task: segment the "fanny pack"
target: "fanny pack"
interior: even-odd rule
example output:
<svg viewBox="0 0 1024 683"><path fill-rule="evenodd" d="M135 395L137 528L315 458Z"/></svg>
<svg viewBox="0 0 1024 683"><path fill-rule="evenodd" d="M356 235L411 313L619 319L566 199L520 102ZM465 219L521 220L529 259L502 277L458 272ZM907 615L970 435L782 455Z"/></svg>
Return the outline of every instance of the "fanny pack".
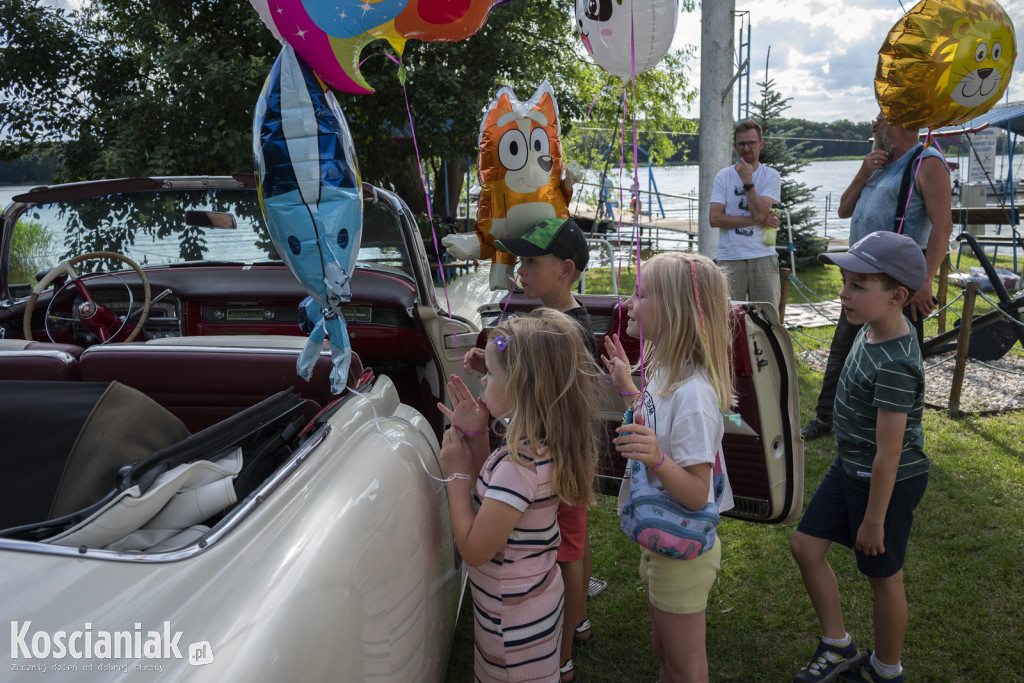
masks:
<svg viewBox="0 0 1024 683"><path fill-rule="evenodd" d="M720 453L716 453L712 477L714 500L697 510L688 510L668 494L650 484L646 468L642 462L633 459L630 474L629 499L620 513L620 527L636 543L669 559L694 559L713 547L720 516L719 510L725 484Z"/></svg>

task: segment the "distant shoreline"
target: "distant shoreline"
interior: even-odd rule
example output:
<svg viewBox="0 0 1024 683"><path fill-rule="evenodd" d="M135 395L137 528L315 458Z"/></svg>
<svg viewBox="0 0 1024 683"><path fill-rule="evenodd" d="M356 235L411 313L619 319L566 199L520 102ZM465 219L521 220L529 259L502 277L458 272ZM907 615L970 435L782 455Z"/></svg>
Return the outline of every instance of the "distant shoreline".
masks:
<svg viewBox="0 0 1024 683"><path fill-rule="evenodd" d="M807 159L807 163L811 163L823 161L838 161L859 160L863 158L863 155L844 155L842 156L820 157L811 158ZM693 162L688 161L684 162L666 162L651 165L655 168L693 167L699 166L699 162Z"/></svg>

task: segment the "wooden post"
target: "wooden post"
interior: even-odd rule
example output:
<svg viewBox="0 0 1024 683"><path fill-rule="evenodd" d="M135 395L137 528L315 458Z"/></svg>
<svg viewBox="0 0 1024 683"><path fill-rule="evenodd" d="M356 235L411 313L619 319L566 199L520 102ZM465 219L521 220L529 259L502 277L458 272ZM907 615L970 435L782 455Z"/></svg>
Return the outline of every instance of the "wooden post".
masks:
<svg viewBox="0 0 1024 683"><path fill-rule="evenodd" d="M948 296L947 292L950 263L948 252L940 266L939 275L940 280L938 292L939 306L940 310L938 316L938 333L941 334L946 331L946 312L945 308Z"/></svg>
<svg viewBox="0 0 1024 683"><path fill-rule="evenodd" d="M786 302L788 297L788 278L791 273L791 270L787 268L780 268L779 272L781 289L780 287L780 300L778 306L779 318L780 324L784 322Z"/></svg>
<svg viewBox="0 0 1024 683"><path fill-rule="evenodd" d="M948 414L952 419L960 416L960 400L973 320L973 316L978 287L978 282L972 281L967 284L959 330L954 370L952 378L948 408Z"/></svg>

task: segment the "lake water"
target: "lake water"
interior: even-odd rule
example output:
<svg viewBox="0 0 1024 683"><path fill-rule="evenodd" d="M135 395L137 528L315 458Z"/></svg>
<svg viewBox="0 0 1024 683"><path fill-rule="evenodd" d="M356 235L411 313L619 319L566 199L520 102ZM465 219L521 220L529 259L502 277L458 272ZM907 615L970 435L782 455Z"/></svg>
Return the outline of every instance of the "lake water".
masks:
<svg viewBox="0 0 1024 683"><path fill-rule="evenodd" d="M819 224L816 232L827 237L844 239L848 236L849 220L839 218L836 213L840 198L859 168L861 159L838 161L813 161L794 177L794 181L802 182L814 189L812 202ZM669 196L662 196L662 204L667 217L694 220L697 216L697 203L676 197L697 196L699 171L697 166L653 168L653 177L658 191ZM5 207L13 196L30 188L24 187L0 186L0 207ZM1002 178L1006 177L1007 159L1003 157L996 162L993 177ZM640 189L645 192L649 186L647 169L640 169ZM1019 155L1015 160L1014 178L1019 178L1024 156ZM966 158L950 159L959 163L961 176L966 177L967 162ZM617 171L609 174L617 185ZM629 178L624 178L624 185L630 185ZM592 193L596 188L588 188Z"/></svg>
<svg viewBox="0 0 1024 683"><path fill-rule="evenodd" d="M849 232L849 219L840 219L837 214L840 198L858 171L863 160L813 161L793 177L793 182L801 182L814 189L812 203L818 223L817 234L832 238L847 239ZM699 168L695 166L653 168L653 176L657 191L669 195L697 197L699 183ZM662 202L666 217L693 220L697 218L697 202L663 195ZM992 175L993 179L1005 178L1008 170L1008 159L1004 156L997 159ZM640 171L639 182L643 200L647 202L646 193L650 186L646 168ZM1021 168L1024 163L1024 156L1018 154L1014 160L1014 179L1021 179ZM958 164L960 177L965 178L968 164L965 157L949 159ZM618 184L618 173L614 171L609 173L613 183ZM624 186L630 186L630 180L627 176L624 180ZM653 210L657 212L657 202L653 199ZM597 188L587 188L593 191Z"/></svg>

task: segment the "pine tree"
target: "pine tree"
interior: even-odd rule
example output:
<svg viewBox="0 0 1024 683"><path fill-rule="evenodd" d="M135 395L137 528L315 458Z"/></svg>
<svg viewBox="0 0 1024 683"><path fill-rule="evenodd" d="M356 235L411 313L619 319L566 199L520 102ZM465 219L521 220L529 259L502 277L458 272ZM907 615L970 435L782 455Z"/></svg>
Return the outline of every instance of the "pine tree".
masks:
<svg viewBox="0 0 1024 683"><path fill-rule="evenodd" d="M807 161L819 148L810 146L806 140L791 144L784 138L799 136L797 128L786 126L781 114L790 107L790 98L785 98L777 91L774 79L768 79L757 84L761 90L761 99L753 104L754 113L753 118L762 127L765 146L760 155L760 163L775 169L779 172L782 180L781 201L778 206L789 211L797 265L804 266L817 265L817 255L826 249L828 241L817 236L815 229L819 224L815 217L815 210L810 204L815 188L793 180L792 176L807 165ZM785 215L778 233L779 245L788 244ZM788 259L783 257L781 267L788 267Z"/></svg>

